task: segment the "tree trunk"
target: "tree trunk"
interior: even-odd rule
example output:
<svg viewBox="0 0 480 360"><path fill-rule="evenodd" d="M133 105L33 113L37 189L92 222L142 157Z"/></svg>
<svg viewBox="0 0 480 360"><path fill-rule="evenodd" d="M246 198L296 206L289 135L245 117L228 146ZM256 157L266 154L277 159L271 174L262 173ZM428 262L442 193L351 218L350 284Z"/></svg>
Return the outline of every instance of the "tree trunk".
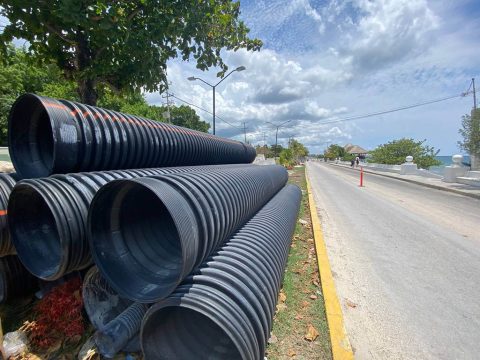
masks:
<svg viewBox="0 0 480 360"><path fill-rule="evenodd" d="M76 53L76 66L82 77L84 71L88 69L94 60L92 56L92 51L89 43L82 30L78 29L76 36L77 40ZM95 106L97 102L98 96L96 89L96 80L89 78L81 78L77 80L78 87L77 90L81 102L85 104Z"/></svg>
<svg viewBox="0 0 480 360"><path fill-rule="evenodd" d="M80 99L81 102L85 104L96 106L98 97L98 95L95 88L95 81L91 79L87 79L83 80L79 80L78 83L78 89L77 89Z"/></svg>

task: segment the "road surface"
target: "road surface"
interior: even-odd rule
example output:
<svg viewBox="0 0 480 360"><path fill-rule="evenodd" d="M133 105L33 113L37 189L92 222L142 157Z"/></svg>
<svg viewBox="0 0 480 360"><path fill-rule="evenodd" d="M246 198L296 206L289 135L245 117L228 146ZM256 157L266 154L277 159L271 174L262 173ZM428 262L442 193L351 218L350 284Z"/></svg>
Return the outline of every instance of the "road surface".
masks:
<svg viewBox="0 0 480 360"><path fill-rule="evenodd" d="M370 174L365 174L365 188L359 188L359 172L350 169L320 163L308 162L307 169L321 220L338 295L344 312L346 329L357 359L480 359L480 200Z"/></svg>

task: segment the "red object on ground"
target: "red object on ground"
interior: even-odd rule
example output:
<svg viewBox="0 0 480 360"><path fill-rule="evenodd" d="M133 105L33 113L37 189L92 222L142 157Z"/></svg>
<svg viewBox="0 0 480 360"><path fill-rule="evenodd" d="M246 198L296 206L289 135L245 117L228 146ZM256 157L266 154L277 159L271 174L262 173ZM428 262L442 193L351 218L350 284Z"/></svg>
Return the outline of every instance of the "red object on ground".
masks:
<svg viewBox="0 0 480 360"><path fill-rule="evenodd" d="M361 167L360 174L360 187L363 187L363 167Z"/></svg>
<svg viewBox="0 0 480 360"><path fill-rule="evenodd" d="M74 278L55 288L42 299L38 303L35 307L36 316L35 325L29 335L34 346L43 349L47 348L54 344L59 340L69 339L82 335L84 330L84 325L82 313L83 300L81 295L82 283L81 278Z"/></svg>

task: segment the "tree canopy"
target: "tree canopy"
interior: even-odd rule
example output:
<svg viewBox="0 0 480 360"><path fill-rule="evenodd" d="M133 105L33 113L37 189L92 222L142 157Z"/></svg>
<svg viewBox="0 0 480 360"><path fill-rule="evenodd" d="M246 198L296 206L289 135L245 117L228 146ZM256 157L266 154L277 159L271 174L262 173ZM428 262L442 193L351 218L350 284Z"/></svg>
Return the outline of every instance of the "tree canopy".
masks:
<svg viewBox="0 0 480 360"><path fill-rule="evenodd" d="M341 146L337 144L333 144L328 147L324 154L324 157L330 160L336 160L334 159L339 158L343 159L344 156L345 158L346 153L345 149Z"/></svg>
<svg viewBox="0 0 480 360"><path fill-rule="evenodd" d="M122 90L135 91L163 91L166 83L166 64L169 59L179 57L186 61L194 59L198 69L203 70L217 66L221 69L217 76L223 76L228 68L221 58L221 49L236 50L243 48L250 50L259 50L262 44L260 40L247 37L249 30L240 19L240 3L229 0L218 0L202 1L192 0L170 1L148 0L129 1L103 0L63 0L49 1L5 0L0 8L0 14L10 20L0 37L0 45L4 52L8 51L8 45L15 37L28 40L30 52L45 61L54 61L67 78L75 81L80 101L95 106L99 95L99 85L105 85L116 91Z"/></svg>
<svg viewBox="0 0 480 360"><path fill-rule="evenodd" d="M74 81L64 79L61 70L53 63L43 62L29 56L21 49L17 49L9 45L3 62L0 62L0 145L7 145L7 119L11 106L18 96L27 92L31 92L47 96L75 101L80 101L79 97L75 89L76 85ZM166 121L164 115L166 108L162 106L149 105L140 91L115 93L107 87L99 87L98 106L139 116L159 121ZM192 108L185 106L174 106L170 108L172 120L173 124L205 132L209 130L209 124L201 120Z"/></svg>
<svg viewBox="0 0 480 360"><path fill-rule="evenodd" d="M413 156L414 162L421 168L427 169L432 166L441 165L441 162L434 157L438 154L439 150L436 150L432 147L425 144L426 140L420 141L416 141L410 138L403 138L398 140L394 140L379 146L374 150L368 153L370 156L368 160L369 162L394 165L404 163L406 156Z"/></svg>
<svg viewBox="0 0 480 360"><path fill-rule="evenodd" d="M280 153L279 160L282 165L291 166L300 163L301 159L307 156L309 152L307 148L301 143L295 139L291 139L289 143L289 147L287 149L283 149Z"/></svg>
<svg viewBox="0 0 480 360"><path fill-rule="evenodd" d="M459 132L463 139L463 141L458 142L459 147L470 154L480 156L480 109L476 109L472 111L471 115L467 114L462 117L462 127Z"/></svg>

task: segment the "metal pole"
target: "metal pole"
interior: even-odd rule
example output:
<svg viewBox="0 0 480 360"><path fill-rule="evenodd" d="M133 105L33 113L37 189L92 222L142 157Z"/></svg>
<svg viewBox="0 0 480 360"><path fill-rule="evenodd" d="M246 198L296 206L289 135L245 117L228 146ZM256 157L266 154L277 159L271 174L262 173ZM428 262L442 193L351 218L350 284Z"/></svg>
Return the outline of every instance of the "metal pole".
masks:
<svg viewBox="0 0 480 360"><path fill-rule="evenodd" d="M277 148L278 134L279 126L277 126L276 129L276 138L275 145L274 158L276 161L277 155Z"/></svg>
<svg viewBox="0 0 480 360"><path fill-rule="evenodd" d="M215 86L212 86L213 92L213 135L217 134L216 133L215 128Z"/></svg>
<svg viewBox="0 0 480 360"><path fill-rule="evenodd" d="M473 108L475 111L477 107L476 104L477 104L476 99L475 81L475 78L472 78L473 95L474 106Z"/></svg>
<svg viewBox="0 0 480 360"><path fill-rule="evenodd" d="M244 126L244 142L247 143L246 132L246 124L247 123L243 122Z"/></svg>

